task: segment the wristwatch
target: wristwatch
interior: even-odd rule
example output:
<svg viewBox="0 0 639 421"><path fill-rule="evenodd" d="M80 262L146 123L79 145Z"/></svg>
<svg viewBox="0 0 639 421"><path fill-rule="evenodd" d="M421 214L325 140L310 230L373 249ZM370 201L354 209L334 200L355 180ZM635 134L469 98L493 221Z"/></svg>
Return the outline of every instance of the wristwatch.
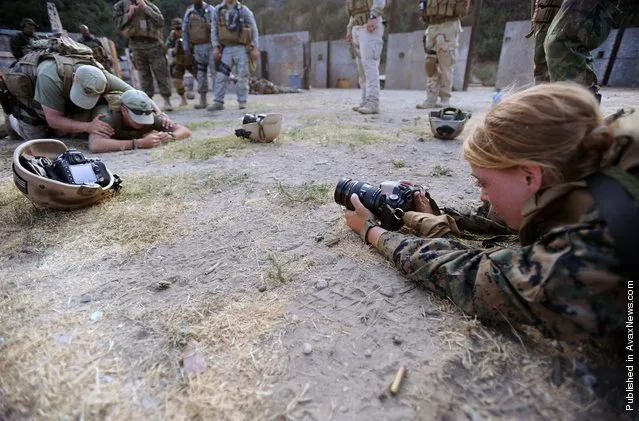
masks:
<svg viewBox="0 0 639 421"><path fill-rule="evenodd" d="M373 217L369 217L365 222L363 227L360 233L360 236L362 240L365 244L370 244L367 239L368 232L374 227L376 227L380 226L376 219Z"/></svg>

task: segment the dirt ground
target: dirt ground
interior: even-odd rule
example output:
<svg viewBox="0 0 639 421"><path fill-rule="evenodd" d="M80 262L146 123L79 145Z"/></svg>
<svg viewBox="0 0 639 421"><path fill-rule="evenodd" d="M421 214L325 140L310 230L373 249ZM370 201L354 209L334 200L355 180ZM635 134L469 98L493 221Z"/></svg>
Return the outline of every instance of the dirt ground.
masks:
<svg viewBox="0 0 639 421"><path fill-rule="evenodd" d="M229 95L226 110L214 114L188 107L172 113L176 121L192 128L194 138L148 151L139 150L101 155L108 167L125 179L122 193L99 205L75 212L55 212L35 209L12 184L10 163L15 141L0 142L0 420L606 420L625 419L618 410L624 384L608 350L593 350L584 344L552 344L527 328L484 325L406 280L388 262L344 226L342 212L332 197L335 184L343 175L377 184L385 180L410 179L426 186L440 204L461 208L475 204L479 194L460 155L461 140L446 142L432 139L425 112L414 108L424 95L414 91L382 91L382 114L369 118L350 111L360 98L357 90L314 90L303 94L249 97L249 112L282 112L286 129L275 144L252 144L232 136L243 114ZM478 122L491 103L492 90L477 88L453 96L456 104L474 113L464 135ZM604 90L603 111L637 104L638 91ZM408 372L396 397L387 391L400 366ZM74 139L67 144L86 149L84 142Z"/></svg>

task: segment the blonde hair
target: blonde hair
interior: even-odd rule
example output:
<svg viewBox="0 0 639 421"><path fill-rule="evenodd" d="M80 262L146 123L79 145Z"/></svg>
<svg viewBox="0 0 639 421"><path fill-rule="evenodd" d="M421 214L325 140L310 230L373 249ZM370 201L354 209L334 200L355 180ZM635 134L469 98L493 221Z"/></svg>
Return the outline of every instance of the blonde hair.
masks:
<svg viewBox="0 0 639 421"><path fill-rule="evenodd" d="M600 166L602 154L612 145L612 135L610 130L604 123L604 118L599 109L599 105L591 92L575 83L554 83L539 85L522 91L506 98L487 114L482 125L474 130L463 145L463 155L468 162L478 167L493 169L508 169L523 165L539 165L543 172L545 186L578 180L598 170Z"/></svg>

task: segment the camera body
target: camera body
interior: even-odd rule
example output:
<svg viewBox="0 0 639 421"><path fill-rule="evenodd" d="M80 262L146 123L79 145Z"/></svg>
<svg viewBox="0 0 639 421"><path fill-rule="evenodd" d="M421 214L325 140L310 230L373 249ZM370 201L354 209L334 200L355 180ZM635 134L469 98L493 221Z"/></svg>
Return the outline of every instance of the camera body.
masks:
<svg viewBox="0 0 639 421"><path fill-rule="evenodd" d="M58 156L53 163L53 171L58 180L65 183L78 185L87 184L97 184L105 187L109 182L109 174L104 164L98 158L86 159L82 152L74 149L69 149Z"/></svg>
<svg viewBox="0 0 639 421"><path fill-rule="evenodd" d="M415 193L423 190L421 186L404 184L392 181L385 181L378 187L372 185L368 183L342 177L335 188L334 201L350 210L355 210L351 202L350 198L352 194L357 194L362 204L368 209L380 220L380 224L382 228L393 231L399 229L404 225L403 218L404 212L415 210L414 195Z"/></svg>

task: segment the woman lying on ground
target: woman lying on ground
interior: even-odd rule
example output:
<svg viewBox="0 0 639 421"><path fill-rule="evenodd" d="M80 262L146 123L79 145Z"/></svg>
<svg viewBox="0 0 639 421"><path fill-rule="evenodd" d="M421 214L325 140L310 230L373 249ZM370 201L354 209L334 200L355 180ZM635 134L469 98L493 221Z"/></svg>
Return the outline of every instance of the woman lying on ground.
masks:
<svg viewBox="0 0 639 421"><path fill-rule="evenodd" d="M356 210L345 214L347 225L394 263L405 275L441 296L447 296L466 312L487 320L515 322L534 325L548 336L560 339L573 339L585 336L604 338L616 337L623 330L626 320L628 281L637 277L637 265L627 255L634 254L637 261L637 248L629 252L625 241L618 241L617 222L608 223L609 215L605 215L599 198L596 203L585 179L601 170L615 170L623 176L610 179L616 188L624 186L625 200L608 193L607 201L614 208L625 207L630 217L623 221L625 227L639 225L639 116L637 112L610 124L604 120L597 102L590 92L574 84L545 84L522 91L504 100L487 114L482 126L476 129L463 144L463 152L481 189L481 199L488 201L509 227L519 230L522 247L481 249L468 249L447 233L443 238L423 238L386 231L375 224L374 216L361 203L355 194L350 198ZM457 232L455 222L448 215L433 216L426 200L418 200L418 207L423 213L407 212L404 218L405 224L426 236L430 233ZM633 238L635 248L639 238Z"/></svg>

